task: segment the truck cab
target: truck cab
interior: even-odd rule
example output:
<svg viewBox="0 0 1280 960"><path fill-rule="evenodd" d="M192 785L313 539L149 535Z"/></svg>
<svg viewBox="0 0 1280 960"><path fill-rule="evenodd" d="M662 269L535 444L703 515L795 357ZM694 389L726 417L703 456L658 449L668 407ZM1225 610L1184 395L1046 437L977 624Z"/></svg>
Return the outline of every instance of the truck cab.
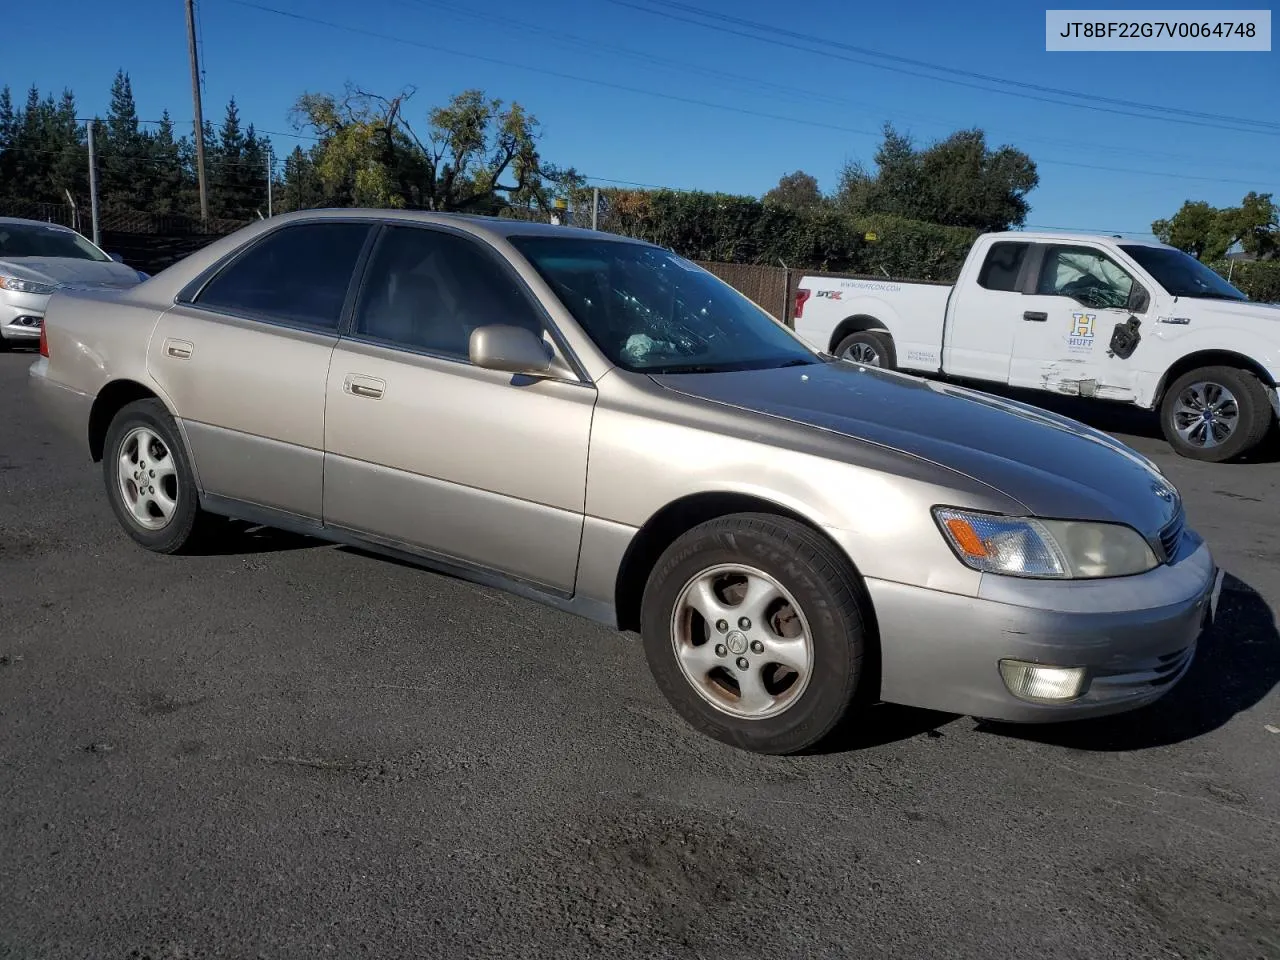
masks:
<svg viewBox="0 0 1280 960"><path fill-rule="evenodd" d="M850 360L930 374L1125 403L1159 411L1165 436L1179 454L1202 460L1229 460L1260 443L1278 410L1276 388L1280 373L1280 306L1255 303L1213 271L1185 253L1157 242L1065 233L1004 232L983 235L975 242L954 285L806 276L797 299L796 330L820 348Z"/></svg>

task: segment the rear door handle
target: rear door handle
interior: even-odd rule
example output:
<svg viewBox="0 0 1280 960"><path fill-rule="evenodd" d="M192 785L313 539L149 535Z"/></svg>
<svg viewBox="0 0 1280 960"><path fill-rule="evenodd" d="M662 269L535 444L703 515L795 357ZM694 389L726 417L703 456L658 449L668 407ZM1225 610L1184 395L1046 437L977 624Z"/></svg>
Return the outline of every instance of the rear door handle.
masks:
<svg viewBox="0 0 1280 960"><path fill-rule="evenodd" d="M1048 314L1045 312L1036 312L1028 311L1023 313L1023 319L1027 321L1044 322L1048 320Z"/></svg>
<svg viewBox="0 0 1280 960"><path fill-rule="evenodd" d="M344 381L344 391L354 396L371 399L379 399L383 396L386 386L385 381L377 378L356 374L348 374Z"/></svg>
<svg viewBox="0 0 1280 960"><path fill-rule="evenodd" d="M167 338L164 343L165 354L170 357L183 360L189 359L192 355L194 349L194 345L188 341L175 339L171 338Z"/></svg>

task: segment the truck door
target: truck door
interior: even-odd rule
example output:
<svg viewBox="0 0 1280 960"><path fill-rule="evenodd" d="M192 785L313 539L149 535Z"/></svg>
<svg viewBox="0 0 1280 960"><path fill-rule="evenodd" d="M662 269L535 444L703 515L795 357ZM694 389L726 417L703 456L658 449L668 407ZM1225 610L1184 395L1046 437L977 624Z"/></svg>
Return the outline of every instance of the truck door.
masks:
<svg viewBox="0 0 1280 960"><path fill-rule="evenodd" d="M1029 251L1033 245L1029 242L998 241L990 244L975 278L967 269L960 277L952 296L951 314L947 319L944 369L948 374L1001 383L1008 381L1015 337L1018 332L1025 298L1022 293Z"/></svg>
<svg viewBox="0 0 1280 960"><path fill-rule="evenodd" d="M1108 353L1114 328L1133 316L1129 306L1141 288L1133 275L1102 250L1088 245L1048 244L1036 248L1026 280L1011 358L1009 383L1014 386L1128 401L1134 397L1134 362Z"/></svg>

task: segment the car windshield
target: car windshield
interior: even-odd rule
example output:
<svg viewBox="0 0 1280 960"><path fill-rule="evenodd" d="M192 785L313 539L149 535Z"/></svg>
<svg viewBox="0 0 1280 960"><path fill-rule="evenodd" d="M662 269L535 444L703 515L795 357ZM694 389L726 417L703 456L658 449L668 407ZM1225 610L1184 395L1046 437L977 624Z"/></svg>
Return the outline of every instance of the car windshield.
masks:
<svg viewBox="0 0 1280 960"><path fill-rule="evenodd" d="M1155 280L1172 296L1181 297L1246 301L1248 297L1215 272L1193 257L1179 250L1152 246L1135 245L1122 245L1121 249L1152 275Z"/></svg>
<svg viewBox="0 0 1280 960"><path fill-rule="evenodd" d="M517 236L509 239L550 286L608 360L627 370L652 374L756 369L823 362L819 357L751 301L697 265L668 251L635 243L597 239Z"/></svg>
<svg viewBox="0 0 1280 960"><path fill-rule="evenodd" d="M0 221L0 259L29 258L64 258L104 262L110 259L80 234L68 229L52 225L4 223Z"/></svg>

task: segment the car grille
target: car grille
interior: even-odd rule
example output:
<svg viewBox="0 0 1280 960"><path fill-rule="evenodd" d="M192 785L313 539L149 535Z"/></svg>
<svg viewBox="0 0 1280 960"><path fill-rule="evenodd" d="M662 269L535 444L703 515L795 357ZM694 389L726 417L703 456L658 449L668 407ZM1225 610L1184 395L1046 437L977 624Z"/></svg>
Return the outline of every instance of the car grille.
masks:
<svg viewBox="0 0 1280 960"><path fill-rule="evenodd" d="M1171 564L1177 557L1185 529L1186 521L1184 508L1179 504L1175 517L1159 532L1159 539L1164 561Z"/></svg>

